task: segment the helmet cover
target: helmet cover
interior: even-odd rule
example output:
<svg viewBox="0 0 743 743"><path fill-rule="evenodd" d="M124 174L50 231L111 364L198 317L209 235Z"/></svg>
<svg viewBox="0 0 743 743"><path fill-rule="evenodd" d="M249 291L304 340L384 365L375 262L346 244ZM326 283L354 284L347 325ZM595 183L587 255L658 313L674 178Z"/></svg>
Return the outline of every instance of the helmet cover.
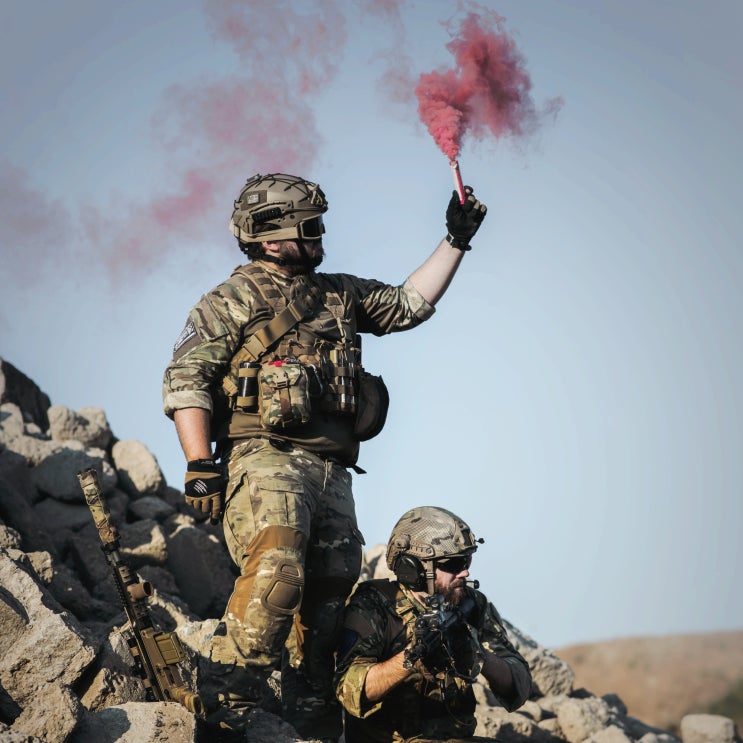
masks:
<svg viewBox="0 0 743 743"><path fill-rule="evenodd" d="M278 173L267 175L257 174L248 179L235 202L230 226L234 235L244 242L301 239L320 239L324 230L321 215L327 211L328 203L319 185L292 175Z"/></svg>
<svg viewBox="0 0 743 743"><path fill-rule="evenodd" d="M399 556L405 554L416 558L421 561L433 561L447 557L473 554L477 548L477 542L469 526L461 519L450 511L439 507L425 506L411 509L400 518L392 531L388 544L386 558L388 567L392 570Z"/></svg>

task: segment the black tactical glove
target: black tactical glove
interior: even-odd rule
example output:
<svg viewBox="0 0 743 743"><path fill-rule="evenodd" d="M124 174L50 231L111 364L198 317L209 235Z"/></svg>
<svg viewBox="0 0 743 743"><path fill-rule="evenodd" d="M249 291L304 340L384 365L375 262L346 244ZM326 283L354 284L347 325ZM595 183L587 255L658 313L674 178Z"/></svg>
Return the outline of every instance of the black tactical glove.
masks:
<svg viewBox="0 0 743 743"><path fill-rule="evenodd" d="M444 640L441 627L441 616L439 610L435 608L416 618L413 633L413 637L405 652L404 668L411 668L418 660L422 660L427 668L432 657L440 654Z"/></svg>
<svg viewBox="0 0 743 743"><path fill-rule="evenodd" d="M211 459L199 459L188 462L184 488L185 492L185 500L187 504L196 510L206 514L210 514L210 524L217 524L221 518L224 502L225 483L222 468Z"/></svg>
<svg viewBox="0 0 743 743"><path fill-rule="evenodd" d="M479 229L487 211L486 205L481 203L475 198L471 187L465 186L465 204L460 204L458 192L454 190L446 211L446 226L448 231L447 240L453 247L466 251L471 249L469 242Z"/></svg>

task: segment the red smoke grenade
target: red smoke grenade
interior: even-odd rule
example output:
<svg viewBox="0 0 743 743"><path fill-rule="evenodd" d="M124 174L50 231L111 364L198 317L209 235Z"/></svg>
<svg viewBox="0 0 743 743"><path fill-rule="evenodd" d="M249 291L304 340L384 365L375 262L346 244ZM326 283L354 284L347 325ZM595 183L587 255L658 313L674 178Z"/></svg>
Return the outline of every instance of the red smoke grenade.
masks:
<svg viewBox="0 0 743 743"><path fill-rule="evenodd" d="M453 159L454 160L450 160L450 166L452 173L455 188L459 196L460 204L464 204L465 196L464 188L458 161Z"/></svg>
<svg viewBox="0 0 743 743"><path fill-rule="evenodd" d="M490 134L497 139L506 135L519 136L530 133L536 129L540 117L530 96L531 80L524 67L524 60L513 41L503 30L503 18L492 12L485 11L481 14L471 12L462 20L458 32L446 46L455 57L455 68L445 71L436 71L421 75L416 90L420 119L427 127L437 145L449 159L455 183L463 204L464 196L457 160L464 136L470 134L479 140ZM546 113L556 113L563 101L558 98L548 102Z"/></svg>

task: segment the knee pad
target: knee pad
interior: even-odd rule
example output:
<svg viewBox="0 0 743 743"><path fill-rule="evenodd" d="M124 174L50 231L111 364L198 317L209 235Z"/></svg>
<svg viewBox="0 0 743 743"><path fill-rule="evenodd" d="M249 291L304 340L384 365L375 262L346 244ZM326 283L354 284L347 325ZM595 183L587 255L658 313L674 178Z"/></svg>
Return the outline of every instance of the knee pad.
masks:
<svg viewBox="0 0 743 743"><path fill-rule="evenodd" d="M275 613L286 615L292 615L297 613L301 604L304 585L304 568L295 561L287 559L279 562L276 566L272 577L261 595L261 604L268 610Z"/></svg>
<svg viewBox="0 0 743 743"><path fill-rule="evenodd" d="M259 599L263 607L273 612L284 614L292 614L296 612L296 608L280 610L276 607L299 607L304 583L304 569L295 559L291 559L290 554L303 554L306 539L302 533L290 527L273 525L264 528L250 543L246 549L250 556L241 566L242 575L236 580L234 589L227 606L227 612L233 614L239 621L244 622L250 601ZM257 573L262 569L262 561L267 553L278 549L283 551L284 555L275 566L267 587L263 589L255 586ZM297 598L290 595L292 591L296 594L297 590L299 594Z"/></svg>

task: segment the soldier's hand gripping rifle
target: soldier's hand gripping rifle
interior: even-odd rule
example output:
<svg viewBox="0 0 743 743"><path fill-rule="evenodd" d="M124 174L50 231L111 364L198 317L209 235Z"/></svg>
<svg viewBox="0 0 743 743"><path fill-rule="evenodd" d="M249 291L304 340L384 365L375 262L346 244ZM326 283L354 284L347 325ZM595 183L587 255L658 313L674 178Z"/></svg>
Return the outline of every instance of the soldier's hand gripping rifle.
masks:
<svg viewBox="0 0 743 743"><path fill-rule="evenodd" d="M419 659L432 674L442 673L449 674L473 682L480 672L481 660L479 653L479 642L468 624L467 619L476 606L474 600L466 595L459 606L446 603L440 593L426 598L427 610L415 619L413 641L405 651L404 668L411 668Z"/></svg>
<svg viewBox="0 0 743 743"><path fill-rule="evenodd" d="M142 678L148 701L177 701L195 715L202 716L205 708L200 697L189 689L184 680L178 664L187 658L178 636L173 632L158 631L153 622L147 601L153 590L149 582L140 580L123 561L119 552L120 545L118 529L110 521L110 513L100 490L97 472L93 467L77 473L86 502L92 515L102 543L102 549L112 570L116 586L124 608L128 622L121 631L130 649L138 675Z"/></svg>

